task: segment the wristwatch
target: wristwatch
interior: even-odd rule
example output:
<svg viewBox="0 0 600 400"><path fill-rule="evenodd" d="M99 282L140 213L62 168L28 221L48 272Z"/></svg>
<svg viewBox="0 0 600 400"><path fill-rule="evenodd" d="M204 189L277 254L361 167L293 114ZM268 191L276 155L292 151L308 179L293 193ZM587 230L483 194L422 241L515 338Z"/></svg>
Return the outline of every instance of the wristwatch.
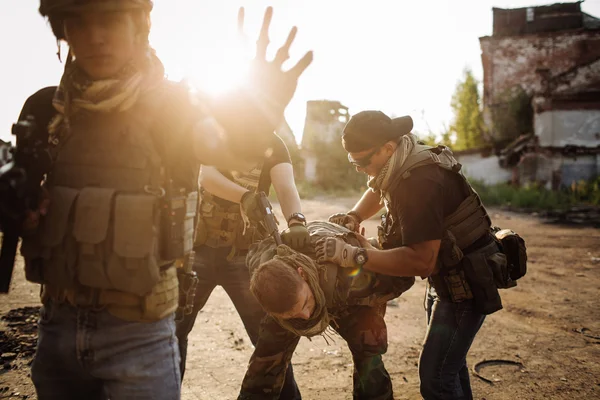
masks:
<svg viewBox="0 0 600 400"><path fill-rule="evenodd" d="M287 220L288 226L291 220L293 220L297 221L303 224L304 225L306 225L306 217L301 213L293 213Z"/></svg>
<svg viewBox="0 0 600 400"><path fill-rule="evenodd" d="M357 265L361 267L368 261L367 250L363 248L362 248L358 250L357 250L354 256L354 261Z"/></svg>

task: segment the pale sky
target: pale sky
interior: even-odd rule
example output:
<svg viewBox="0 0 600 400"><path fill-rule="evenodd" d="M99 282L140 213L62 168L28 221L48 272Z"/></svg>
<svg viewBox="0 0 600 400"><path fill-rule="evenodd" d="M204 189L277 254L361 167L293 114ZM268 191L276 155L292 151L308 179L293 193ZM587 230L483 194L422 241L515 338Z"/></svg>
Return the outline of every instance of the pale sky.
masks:
<svg viewBox="0 0 600 400"><path fill-rule="evenodd" d="M299 142L304 125L306 101L316 99L338 100L350 108L351 114L367 109L380 109L388 114L411 115L415 121L415 129L420 132L432 131L438 133L451 121L450 99L464 68L469 66L478 78L482 78L479 38L492 33L492 7L513 8L552 3L544 0L371 0L367 1L333 0L155 0L150 40L171 78L177 80L187 77L196 83L216 90L227 83L226 71L236 71L234 40L238 6L246 6L247 32L254 43L265 7L271 5L275 8L271 32L272 51L285 40L289 28L296 24L299 31L291 53L293 63L308 50L314 50L314 62L301 78L296 95L286 112L287 119ZM2 38L0 80L0 138L10 138L10 126L16 119L26 98L42 87L58 84L63 68L56 56L56 44L50 28L37 12L40 0L0 0L0 34ZM600 17L600 0L587 0L582 5L584 12Z"/></svg>

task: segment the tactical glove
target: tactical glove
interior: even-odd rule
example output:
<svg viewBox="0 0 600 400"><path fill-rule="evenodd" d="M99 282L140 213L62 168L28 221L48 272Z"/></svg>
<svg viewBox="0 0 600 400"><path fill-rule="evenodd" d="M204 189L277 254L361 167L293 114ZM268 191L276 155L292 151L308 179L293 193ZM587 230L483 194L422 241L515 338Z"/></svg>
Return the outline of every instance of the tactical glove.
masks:
<svg viewBox="0 0 600 400"><path fill-rule="evenodd" d="M248 191L241 197L240 206L243 212L247 216L251 223L256 224L262 222L263 215L260 208L260 197L259 193Z"/></svg>
<svg viewBox="0 0 600 400"><path fill-rule="evenodd" d="M356 214L352 213L338 213L330 216L328 221L344 227L354 232L359 232L361 220Z"/></svg>
<svg viewBox="0 0 600 400"><path fill-rule="evenodd" d="M331 262L345 268L356 268L360 267L355 260L356 253L360 248L351 245L347 243L340 237L330 237L328 238L323 238L317 241L315 248L317 262L321 263L326 262Z"/></svg>
<svg viewBox="0 0 600 400"><path fill-rule="evenodd" d="M283 243L296 250L299 250L305 248L309 242L309 233L306 227L302 223L298 223L292 225L281 233L281 238Z"/></svg>

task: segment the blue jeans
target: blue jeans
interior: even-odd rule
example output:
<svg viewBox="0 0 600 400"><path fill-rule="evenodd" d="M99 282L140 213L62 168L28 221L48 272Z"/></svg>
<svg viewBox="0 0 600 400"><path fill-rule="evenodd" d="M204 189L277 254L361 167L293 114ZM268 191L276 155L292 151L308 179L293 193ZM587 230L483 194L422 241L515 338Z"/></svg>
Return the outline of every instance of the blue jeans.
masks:
<svg viewBox="0 0 600 400"><path fill-rule="evenodd" d="M173 316L151 323L143 323L126 321L113 316L106 311L76 307L47 300L41 310L37 351L32 366L31 374L39 400L73 400L77 399L96 400L130 400L141 399L180 400L180 390L179 356Z"/></svg>
<svg viewBox="0 0 600 400"><path fill-rule="evenodd" d="M243 323L252 344L256 346L259 336L260 322L266 314L250 290L250 276L245 260L245 256L236 256L230 261L226 258L231 251L231 247L214 248L207 246L201 246L196 248L195 258L193 268L199 279L195 293L193 311L177 323L177 335L181 357L181 373L183 377L185 369L189 334L192 330L198 314L209 298L214 288L218 285L222 286L232 301ZM291 364L290 364L287 371L283 388L280 396L281 400L297 400L302 398L295 381Z"/></svg>
<svg viewBox="0 0 600 400"><path fill-rule="evenodd" d="M475 337L483 323L485 316L474 310L473 301L465 301L456 303L433 296L430 291L427 300L427 313L428 327L419 363L420 386L421 394L425 400L468 400L473 399L466 360L466 356Z"/></svg>

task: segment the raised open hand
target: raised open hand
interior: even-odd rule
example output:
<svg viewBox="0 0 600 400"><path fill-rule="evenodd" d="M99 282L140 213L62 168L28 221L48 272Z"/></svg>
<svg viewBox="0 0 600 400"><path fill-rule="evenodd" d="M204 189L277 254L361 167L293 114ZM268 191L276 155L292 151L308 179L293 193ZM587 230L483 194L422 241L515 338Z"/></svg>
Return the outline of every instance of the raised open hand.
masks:
<svg viewBox="0 0 600 400"><path fill-rule="evenodd" d="M313 56L312 51L307 52L294 66L287 71L283 71L282 66L285 61L289 59L289 51L297 33L297 27L292 27L285 42L278 50L272 61L267 61L266 57L267 49L270 43L269 30L273 14L273 7L268 7L265 12L259 36L256 45L256 54L251 64L248 85L249 93L254 99L259 108L273 123L274 128L280 123L285 109L293 97L297 87L298 79L312 62ZM245 12L242 6L238 13L238 34L245 38L244 27Z"/></svg>
<svg viewBox="0 0 600 400"><path fill-rule="evenodd" d="M282 65L289 57L289 50L296 35L297 27L292 28L285 42L278 51L272 61L266 61L266 54L269 43L269 28L274 10L269 6L265 13L256 48L256 55L251 64L246 84L224 97L213 99L210 105L214 116L227 133L228 144L232 151L242 159L250 160L261 159L272 144L274 131L283 121L285 109L294 95L300 76L312 62L313 54L309 51L289 70L283 72ZM238 33L244 37L244 8L240 8L238 15Z"/></svg>

